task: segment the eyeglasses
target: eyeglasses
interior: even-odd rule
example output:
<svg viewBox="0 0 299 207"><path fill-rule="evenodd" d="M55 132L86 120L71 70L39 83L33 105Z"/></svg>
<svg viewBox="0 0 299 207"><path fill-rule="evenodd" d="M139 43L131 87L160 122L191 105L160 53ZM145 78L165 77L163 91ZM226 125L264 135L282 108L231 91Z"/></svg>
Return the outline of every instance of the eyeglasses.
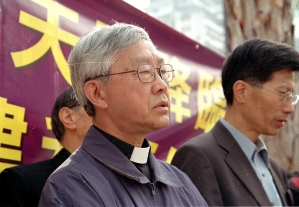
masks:
<svg viewBox="0 0 299 207"><path fill-rule="evenodd" d="M88 79L87 78L86 82L89 80L107 76L122 74L137 72L139 80L144 83L149 83L153 81L155 77L155 71L156 69L158 73L162 80L167 83L167 82L171 82L173 78L173 74L174 70L173 71L172 65L168 64L164 64L159 67L160 68L156 68L152 65L148 64L144 64L138 66L137 70L133 70L116 73L104 75L95 76L94 78Z"/></svg>
<svg viewBox="0 0 299 207"><path fill-rule="evenodd" d="M75 107L80 106L80 104L78 103L76 103L70 106L67 106L67 108L71 109Z"/></svg>
<svg viewBox="0 0 299 207"><path fill-rule="evenodd" d="M292 104L292 105L296 105L298 103L299 99L299 95L294 95L293 92L289 92L283 93L278 91L264 86L260 84L248 81L244 81L250 84L259 86L275 93L281 96L282 96L282 103L286 103L284 102L291 100Z"/></svg>

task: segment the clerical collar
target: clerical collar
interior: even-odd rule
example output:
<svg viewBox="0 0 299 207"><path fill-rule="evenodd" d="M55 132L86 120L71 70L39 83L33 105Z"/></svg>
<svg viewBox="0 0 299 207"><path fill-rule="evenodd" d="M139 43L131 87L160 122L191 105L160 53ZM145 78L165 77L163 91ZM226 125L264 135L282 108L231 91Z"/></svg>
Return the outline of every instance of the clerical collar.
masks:
<svg viewBox="0 0 299 207"><path fill-rule="evenodd" d="M134 148L132 154L130 158L131 161L136 163L143 164L147 163L149 152L150 150L150 146L146 146L148 147L141 147L143 148L135 147ZM145 143L144 141L143 143Z"/></svg>
<svg viewBox="0 0 299 207"><path fill-rule="evenodd" d="M141 148L137 147L134 147L134 146L123 141L107 133L95 126L94 127L99 131L113 144L131 161L135 163L143 164L147 163L150 150L150 146L147 140L145 138Z"/></svg>

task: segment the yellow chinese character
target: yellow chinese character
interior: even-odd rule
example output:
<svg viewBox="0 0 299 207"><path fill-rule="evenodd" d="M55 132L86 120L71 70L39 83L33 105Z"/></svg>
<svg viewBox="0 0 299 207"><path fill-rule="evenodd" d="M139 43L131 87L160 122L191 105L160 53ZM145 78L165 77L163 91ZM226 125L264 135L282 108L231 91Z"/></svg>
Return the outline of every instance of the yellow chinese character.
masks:
<svg viewBox="0 0 299 207"><path fill-rule="evenodd" d="M21 150L14 149L11 147L21 147L22 134L27 132L27 124L24 120L25 114L25 108L17 106L12 104L8 104L6 98L0 97L0 158L3 159L15 161L21 161ZM0 170L6 163L0 163Z"/></svg>
<svg viewBox="0 0 299 207"><path fill-rule="evenodd" d="M213 77L213 75L206 72L201 72L200 74L197 93L198 93L198 101L197 99L198 107L198 115L197 120L194 127L196 131L198 129L203 129L205 132L210 131L219 118L223 117L225 112L226 103L221 85L221 77Z"/></svg>
<svg viewBox="0 0 299 207"><path fill-rule="evenodd" d="M155 154L159 146L159 144L155 142L149 141L151 147L151 151L154 155Z"/></svg>
<svg viewBox="0 0 299 207"><path fill-rule="evenodd" d="M166 162L170 164L172 160L177 149L176 148L171 146L169 150L167 155Z"/></svg>
<svg viewBox="0 0 299 207"><path fill-rule="evenodd" d="M190 68L185 65L180 63L178 59L176 57L172 57L174 58L169 62L173 65L175 71L174 74L174 79L170 82L169 87L170 85L169 91L171 99L171 110L175 115L175 120L178 124L183 122L183 117L191 118L191 110L183 106L183 103L189 103L189 95L191 92L191 87L187 84L187 80L190 75Z"/></svg>
<svg viewBox="0 0 299 207"><path fill-rule="evenodd" d="M55 150L54 151L53 157L54 156L63 148L62 146L56 138L46 137L48 136L43 136L42 139L42 148L51 150ZM50 117L46 117L45 122L46 120L46 125L48 130L52 130L51 122L51 118Z"/></svg>
<svg viewBox="0 0 299 207"><path fill-rule="evenodd" d="M12 52L11 54L15 67L23 67L33 63L38 60L42 57L51 49L53 56L58 67L62 75L69 84L71 84L70 78L70 74L67 62L59 45L59 41L63 42L71 46L75 45L79 39L79 37L59 28L59 16L62 16L67 19L78 24L79 14L55 1L51 0L30 0L40 5L47 9L47 21L44 21L38 18L23 11L20 11L19 22L24 25L43 34L42 38L33 46L25 50L16 52Z"/></svg>

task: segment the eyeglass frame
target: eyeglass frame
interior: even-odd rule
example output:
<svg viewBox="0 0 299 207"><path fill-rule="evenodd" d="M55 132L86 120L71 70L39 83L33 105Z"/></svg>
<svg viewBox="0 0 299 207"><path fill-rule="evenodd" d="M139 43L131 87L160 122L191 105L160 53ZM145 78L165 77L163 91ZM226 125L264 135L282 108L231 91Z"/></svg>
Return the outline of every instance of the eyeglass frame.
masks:
<svg viewBox="0 0 299 207"><path fill-rule="evenodd" d="M145 83L149 83L153 82L153 81L155 78L155 72L153 78L150 82L144 82L140 79L139 72L138 70L140 66L144 65L149 65L153 67L155 69L153 70L158 70L158 74L163 81L167 83L172 81L174 76L173 73L175 71L172 66L171 64L164 64L160 65L160 67L156 68L152 65L150 64L142 64L140 65L139 64L136 70L125 71L116 73L111 73L104 75L99 75L92 78L88 78L85 82L102 77L104 77L114 75L130 73L137 72L139 80L141 81L139 82ZM172 77L171 80L167 81L165 81L162 77L161 71L161 67L164 66L165 65L167 65L171 67L171 71L167 71L167 72L171 72L172 73Z"/></svg>
<svg viewBox="0 0 299 207"><path fill-rule="evenodd" d="M293 95L293 92L289 92L283 93L278 91L274 89L269 88L261 84L250 81L244 81L247 83L254 85L256 85L271 91L281 96L282 96L282 98L281 102L284 103L284 101L289 100L291 100L292 101L292 105L294 106L298 103L299 99L299 95ZM293 100L295 97L296 99L293 101Z"/></svg>
<svg viewBox="0 0 299 207"><path fill-rule="evenodd" d="M79 105L81 104L78 103L74 104L70 106L65 106L70 109L74 108L78 106L81 106Z"/></svg>

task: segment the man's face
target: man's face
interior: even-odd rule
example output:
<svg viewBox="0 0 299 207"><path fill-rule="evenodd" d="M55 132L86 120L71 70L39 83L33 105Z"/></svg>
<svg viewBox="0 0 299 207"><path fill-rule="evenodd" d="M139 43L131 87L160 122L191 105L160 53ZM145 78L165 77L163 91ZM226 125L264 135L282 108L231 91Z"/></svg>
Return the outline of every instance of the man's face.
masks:
<svg viewBox="0 0 299 207"><path fill-rule="evenodd" d="M107 114L111 120L111 124L114 124L113 128L128 134L144 134L166 127L169 122L170 105L169 101L168 84L163 81L155 70L155 77L153 81L149 83L143 83L139 80L137 72L128 73L110 76L107 84L105 88L106 99L108 104ZM116 61L113 63L109 73L112 74L137 69L140 64L151 64L156 68L160 67L163 61L157 54L157 52L153 44L146 40L142 40L117 53Z"/></svg>
<svg viewBox="0 0 299 207"><path fill-rule="evenodd" d="M294 113L294 107L291 100L284 100L282 95L276 92L285 93L290 92L294 92L294 79L292 71L289 69L284 69L273 73L273 78L262 85L264 86L260 88L252 87L251 94L250 93L251 98L246 111L245 116L249 117L247 124L251 126L250 129L251 130L258 134L272 135L276 135L281 127L287 122L288 115Z"/></svg>

